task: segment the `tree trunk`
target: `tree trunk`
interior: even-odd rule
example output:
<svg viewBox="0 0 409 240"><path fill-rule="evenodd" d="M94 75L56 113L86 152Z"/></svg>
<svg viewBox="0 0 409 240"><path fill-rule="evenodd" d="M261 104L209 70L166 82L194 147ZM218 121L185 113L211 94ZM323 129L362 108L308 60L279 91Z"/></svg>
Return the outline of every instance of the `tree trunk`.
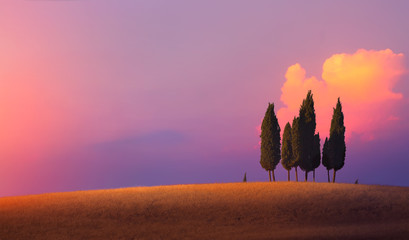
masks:
<svg viewBox="0 0 409 240"><path fill-rule="evenodd" d="M336 170L334 168L333 177L333 183L335 183L336 174Z"/></svg>
<svg viewBox="0 0 409 240"><path fill-rule="evenodd" d="M288 170L288 181L290 181L290 170Z"/></svg>
<svg viewBox="0 0 409 240"><path fill-rule="evenodd" d="M315 168L313 171L313 182L315 182Z"/></svg>
<svg viewBox="0 0 409 240"><path fill-rule="evenodd" d="M330 178L329 169L327 169L328 183L330 183Z"/></svg>
<svg viewBox="0 0 409 240"><path fill-rule="evenodd" d="M269 178L270 183L271 181L271 172L272 171L268 170Z"/></svg>
<svg viewBox="0 0 409 240"><path fill-rule="evenodd" d="M274 171L273 169L272 172L273 182L275 182L275 178Z"/></svg>
<svg viewBox="0 0 409 240"><path fill-rule="evenodd" d="M306 172L305 170L305 182L307 182L308 174L307 170Z"/></svg>
<svg viewBox="0 0 409 240"><path fill-rule="evenodd" d="M298 176L297 167L295 167L296 178L296 182L298 182Z"/></svg>

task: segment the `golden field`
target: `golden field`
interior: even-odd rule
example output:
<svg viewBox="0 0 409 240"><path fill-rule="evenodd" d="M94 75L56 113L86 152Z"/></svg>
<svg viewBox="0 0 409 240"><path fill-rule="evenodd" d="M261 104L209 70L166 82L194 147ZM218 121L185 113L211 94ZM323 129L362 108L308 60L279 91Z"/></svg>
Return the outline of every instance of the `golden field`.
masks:
<svg viewBox="0 0 409 240"><path fill-rule="evenodd" d="M282 182L266 183L239 183L217 184L183 185L127 188L121 189L71 192L0 198L0 240L37 239L192 239L409 239L409 187L398 187L344 184L289 182Z"/></svg>

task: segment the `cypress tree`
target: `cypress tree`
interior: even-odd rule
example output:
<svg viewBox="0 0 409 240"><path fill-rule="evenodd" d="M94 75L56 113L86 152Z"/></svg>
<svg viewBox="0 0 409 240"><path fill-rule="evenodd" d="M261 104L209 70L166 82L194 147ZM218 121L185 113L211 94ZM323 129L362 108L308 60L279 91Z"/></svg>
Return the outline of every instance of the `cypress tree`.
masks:
<svg viewBox="0 0 409 240"><path fill-rule="evenodd" d="M333 182L335 182L336 172L341 169L344 165L346 152L345 135L344 116L342 110L342 106L339 97L337 103L336 108L334 108L330 131L330 136L328 144L329 153L330 161L333 165Z"/></svg>
<svg viewBox="0 0 409 240"><path fill-rule="evenodd" d="M293 166L294 166L294 160L293 156L292 147L291 126L289 122L285 126L283 134L282 145L281 158L282 158L281 162L284 168L287 170L288 174L288 181L290 181L290 171Z"/></svg>
<svg viewBox="0 0 409 240"><path fill-rule="evenodd" d="M265 114L261 127L261 150L260 163L263 168L267 171L269 175L269 179L271 182L271 173L272 171L273 181L275 181L274 171L281 158L281 144L280 127L276 116L274 110L274 104L269 104Z"/></svg>
<svg viewBox="0 0 409 240"><path fill-rule="evenodd" d="M307 182L308 172L313 170L313 148L314 138L316 126L316 119L314 105L313 96L311 92L312 91L308 91L306 98L304 99L299 112L299 126L300 132L301 154L299 164L300 168L305 172L305 180Z"/></svg>
<svg viewBox="0 0 409 240"><path fill-rule="evenodd" d="M315 136L314 134L313 151L313 164L312 162L313 168L313 180L315 183L315 169L318 168L321 162L320 142L320 140L319 134L318 132Z"/></svg>
<svg viewBox="0 0 409 240"><path fill-rule="evenodd" d="M300 161L301 153L301 143L300 134L299 117L294 117L292 126L291 131L292 148L293 156L293 167L295 168L296 178L297 183L298 181L298 173L297 169L299 165Z"/></svg>
<svg viewBox="0 0 409 240"><path fill-rule="evenodd" d="M328 138L326 138L323 146L322 157L322 164L326 167L327 171L328 181L329 183L330 181L329 171L334 168L333 167L330 161L329 157L328 142Z"/></svg>
<svg viewBox="0 0 409 240"><path fill-rule="evenodd" d="M245 172L243 180L243 182L247 182L246 172Z"/></svg>

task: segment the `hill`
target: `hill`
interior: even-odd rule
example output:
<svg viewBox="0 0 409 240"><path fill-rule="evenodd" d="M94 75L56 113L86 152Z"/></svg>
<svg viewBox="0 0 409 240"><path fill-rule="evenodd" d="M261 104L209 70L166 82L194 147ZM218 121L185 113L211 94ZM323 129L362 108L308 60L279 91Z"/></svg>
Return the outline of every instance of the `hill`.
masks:
<svg viewBox="0 0 409 240"><path fill-rule="evenodd" d="M0 198L0 239L128 239L409 239L409 188L403 187L377 186L344 184L279 182L277 183L240 183L218 184L184 185L130 188L107 190L85 191Z"/></svg>

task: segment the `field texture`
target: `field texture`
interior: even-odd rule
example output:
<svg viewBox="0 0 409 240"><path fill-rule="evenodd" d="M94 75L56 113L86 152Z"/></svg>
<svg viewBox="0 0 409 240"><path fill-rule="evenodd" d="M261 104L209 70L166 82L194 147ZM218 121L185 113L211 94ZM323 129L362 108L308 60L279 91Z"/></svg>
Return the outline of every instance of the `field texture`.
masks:
<svg viewBox="0 0 409 240"><path fill-rule="evenodd" d="M184 239L409 239L409 188L343 184L279 182L280 183L242 183L220 184L186 185L126 188L122 189L60 193L15 197L0 198L0 240L37 239Z"/></svg>

